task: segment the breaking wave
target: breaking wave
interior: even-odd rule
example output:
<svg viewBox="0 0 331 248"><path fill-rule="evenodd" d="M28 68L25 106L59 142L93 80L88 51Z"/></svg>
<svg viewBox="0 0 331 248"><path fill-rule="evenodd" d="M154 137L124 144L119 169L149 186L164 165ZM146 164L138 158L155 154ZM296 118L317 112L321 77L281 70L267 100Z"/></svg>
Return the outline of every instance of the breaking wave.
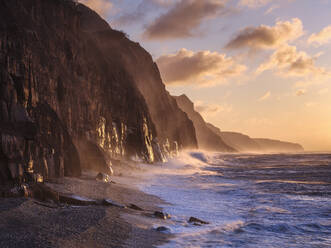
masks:
<svg viewBox="0 0 331 248"><path fill-rule="evenodd" d="M172 219L164 223L175 235L174 239L162 247L331 247L331 210L331 154L227 154L196 151L186 151L177 158L171 160L165 164L160 164L146 170L146 183L140 185L141 189L148 193L157 195L169 203L162 206L166 212L172 215ZM210 222L210 225L195 226L186 221L192 216Z"/></svg>

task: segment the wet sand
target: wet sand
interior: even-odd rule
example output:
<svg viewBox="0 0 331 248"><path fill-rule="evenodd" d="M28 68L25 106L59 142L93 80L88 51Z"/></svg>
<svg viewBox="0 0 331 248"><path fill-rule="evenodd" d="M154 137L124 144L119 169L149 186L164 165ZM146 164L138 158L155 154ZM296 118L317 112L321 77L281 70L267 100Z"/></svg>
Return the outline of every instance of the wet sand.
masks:
<svg viewBox="0 0 331 248"><path fill-rule="evenodd" d="M165 220L160 220L150 217L145 217L146 213L151 213L156 210L160 210L157 205L162 203L162 200L155 196L146 194L136 189L127 183L125 177L113 177L114 183L105 183L96 181L91 174L86 174L79 178L65 178L46 183L46 185L59 192L74 194L93 199L109 199L125 205L134 204L144 209L144 211L138 211L127 208L125 209L109 206L76 206L66 205L58 206L50 204L41 205L40 202L30 198L0 198L0 247L4 248L9 247L18 247L22 248L29 247L107 247L153 247L166 242L170 235L156 231L153 227L166 225Z"/></svg>

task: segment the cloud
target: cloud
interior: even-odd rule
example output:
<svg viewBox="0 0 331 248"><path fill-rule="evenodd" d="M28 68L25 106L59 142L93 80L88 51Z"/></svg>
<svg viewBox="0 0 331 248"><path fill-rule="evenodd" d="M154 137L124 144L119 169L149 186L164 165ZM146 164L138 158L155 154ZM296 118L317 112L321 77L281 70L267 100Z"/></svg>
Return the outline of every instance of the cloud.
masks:
<svg viewBox="0 0 331 248"><path fill-rule="evenodd" d="M178 2L178 0L142 0L135 9L128 12L124 12L112 22L113 24L118 25L128 25L133 24L137 22L141 22L146 18L147 14L153 12L155 8L156 9L163 8L168 8Z"/></svg>
<svg viewBox="0 0 331 248"><path fill-rule="evenodd" d="M215 104L205 104L204 102L200 101L196 101L194 104L194 109L205 117L209 116L213 116L221 112L228 113L232 112L233 108L231 105L225 104L221 105Z"/></svg>
<svg viewBox="0 0 331 248"><path fill-rule="evenodd" d="M196 30L204 20L215 17L223 11L225 7L225 0L181 0L172 7L169 11L162 15L158 18L150 25L146 29L143 36L148 39L160 39L158 40L170 39L185 38L194 36Z"/></svg>
<svg viewBox="0 0 331 248"><path fill-rule="evenodd" d="M317 76L327 74L326 70L324 68L318 67L315 64L316 57L311 57L306 53L302 51L297 51L297 48L295 46L283 45L274 52L269 59L269 60L259 66L257 70L258 74L263 72L267 70L275 70L280 74L284 76L292 76L301 77L309 75L313 75Z"/></svg>
<svg viewBox="0 0 331 248"><path fill-rule="evenodd" d="M306 94L306 90L305 89L301 89L296 91L296 96L302 96Z"/></svg>
<svg viewBox="0 0 331 248"><path fill-rule="evenodd" d="M318 33L315 33L310 36L308 40L309 45L310 44L314 44L318 46L320 46L328 43L331 42L331 24L323 29Z"/></svg>
<svg viewBox="0 0 331 248"><path fill-rule="evenodd" d="M301 20L297 18L294 18L290 21L284 21L286 22L278 21L273 27L265 25L261 25L257 27L247 27L240 31L226 46L226 48L231 49L245 48L258 49L274 49L280 46L296 39L303 35L303 26Z"/></svg>
<svg viewBox="0 0 331 248"><path fill-rule="evenodd" d="M169 85L188 85L209 86L225 82L228 78L239 75L246 70L246 67L240 64L236 63L234 59L223 54L216 52L204 51L194 52L186 49L182 49L175 54L165 55L157 59L157 63L159 67L164 82Z"/></svg>
<svg viewBox="0 0 331 248"><path fill-rule="evenodd" d="M280 6L278 5L272 5L271 7L266 10L264 14L267 15L271 13L275 10L280 8Z"/></svg>
<svg viewBox="0 0 331 248"><path fill-rule="evenodd" d="M100 15L104 18L106 18L109 13L110 10L112 9L113 5L109 0L79 0L80 3L82 3L87 6L94 10Z"/></svg>
<svg viewBox="0 0 331 248"><path fill-rule="evenodd" d="M148 1L152 2L159 5L159 6L163 6L167 7L170 6L179 1L180 0L145 0L145 2Z"/></svg>
<svg viewBox="0 0 331 248"><path fill-rule="evenodd" d="M259 98L258 97L258 101L263 101L268 99L269 97L270 99L271 93L269 90L268 92L267 92L262 96Z"/></svg>
<svg viewBox="0 0 331 248"><path fill-rule="evenodd" d="M273 0L240 0L239 5L242 6L248 7L251 8L255 8L263 6L271 2Z"/></svg>
<svg viewBox="0 0 331 248"><path fill-rule="evenodd" d="M257 8L262 7L269 4L270 3L284 3L293 2L296 0L240 0L238 4L239 6L244 7L253 8Z"/></svg>

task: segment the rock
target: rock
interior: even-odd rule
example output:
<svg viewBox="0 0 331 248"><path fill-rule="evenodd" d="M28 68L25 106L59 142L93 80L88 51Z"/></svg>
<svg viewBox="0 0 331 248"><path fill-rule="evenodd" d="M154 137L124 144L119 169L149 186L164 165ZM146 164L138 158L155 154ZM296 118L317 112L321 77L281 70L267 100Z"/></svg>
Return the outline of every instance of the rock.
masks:
<svg viewBox="0 0 331 248"><path fill-rule="evenodd" d="M197 225L202 224L210 224L210 223L199 219L194 217L190 217L190 220L189 218L188 222L196 225L197 223Z"/></svg>
<svg viewBox="0 0 331 248"><path fill-rule="evenodd" d="M154 213L154 217L155 217L166 220L166 219L170 219L171 217L169 214L158 211L155 211Z"/></svg>
<svg viewBox="0 0 331 248"><path fill-rule="evenodd" d="M107 206L112 206L122 208L126 208L126 206L121 204L109 199L105 199L102 201L102 205Z"/></svg>
<svg viewBox="0 0 331 248"><path fill-rule="evenodd" d="M159 232L169 233L172 231L170 229L164 226L159 226L161 227L157 227L155 230Z"/></svg>
<svg viewBox="0 0 331 248"><path fill-rule="evenodd" d="M29 197L30 196L30 192L29 187L27 184L22 184L21 187L22 193L24 197Z"/></svg>
<svg viewBox="0 0 331 248"><path fill-rule="evenodd" d="M97 201L92 199L91 199L76 195L63 194L59 194L59 200L61 203L70 204L68 205L86 206L93 205L97 205Z"/></svg>
<svg viewBox="0 0 331 248"><path fill-rule="evenodd" d="M104 173L101 173L101 172L96 176L96 180L99 181L107 183L110 183L111 181L111 177L108 175Z"/></svg>
<svg viewBox="0 0 331 248"><path fill-rule="evenodd" d="M59 202L59 193L42 183L36 183L32 185L31 185L28 190L29 190L28 195L40 201L47 201L51 200L55 202Z"/></svg>
<svg viewBox="0 0 331 248"><path fill-rule="evenodd" d="M12 183L11 171L16 178L20 171L16 165L9 169L9 163L21 164L27 170L27 162L33 159L33 171L40 174L46 181L49 177L80 176L82 168L93 165L98 154L102 154L103 159L97 161L100 166L97 171L111 175L112 170L108 162L111 158L118 159L128 158L137 154L142 158L149 151L143 133L156 137L155 127L145 100L137 87L136 80L129 71L121 56L130 52L130 48L136 44L127 39L124 34L113 29L93 11L82 5L77 5L70 1L36 0L26 1L14 0L12 1L1 1L0 6L0 133L1 146L5 148L0 150L1 166L0 183ZM91 155L87 164L83 153L79 148L79 144L89 142L101 150ZM50 169L47 174L44 162L45 158ZM122 47L118 50L113 47L114 42ZM135 62L130 62L131 66L136 66ZM6 139L5 135L9 135L12 139ZM165 87L162 91L166 93Z"/></svg>
<svg viewBox="0 0 331 248"><path fill-rule="evenodd" d="M17 104L13 105L12 104L11 112L11 116L14 122L33 122L31 118L29 116L26 109L21 105Z"/></svg>
<svg viewBox="0 0 331 248"><path fill-rule="evenodd" d="M193 102L185 95L179 96L173 96L179 106L188 116L192 121L195 128L198 143L200 149L211 150L209 151L230 152L235 152L236 150L225 143L221 137L217 135L210 129L200 113L195 110Z"/></svg>
<svg viewBox="0 0 331 248"><path fill-rule="evenodd" d="M134 204L130 204L128 207L134 210L140 211L144 211L144 209L143 209L138 206Z"/></svg>

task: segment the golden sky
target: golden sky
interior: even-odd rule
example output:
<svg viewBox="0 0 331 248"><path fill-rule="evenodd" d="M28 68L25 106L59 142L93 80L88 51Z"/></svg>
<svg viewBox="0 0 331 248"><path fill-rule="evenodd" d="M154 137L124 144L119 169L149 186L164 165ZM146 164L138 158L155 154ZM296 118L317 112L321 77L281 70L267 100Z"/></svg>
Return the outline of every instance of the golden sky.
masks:
<svg viewBox="0 0 331 248"><path fill-rule="evenodd" d="M116 29L124 30L133 40L137 41L150 52L158 65L167 88L173 95L186 94L194 101L197 110L209 121L227 131L238 131L254 137L266 137L301 143L308 150L331 151L331 0L80 0L96 10Z"/></svg>

